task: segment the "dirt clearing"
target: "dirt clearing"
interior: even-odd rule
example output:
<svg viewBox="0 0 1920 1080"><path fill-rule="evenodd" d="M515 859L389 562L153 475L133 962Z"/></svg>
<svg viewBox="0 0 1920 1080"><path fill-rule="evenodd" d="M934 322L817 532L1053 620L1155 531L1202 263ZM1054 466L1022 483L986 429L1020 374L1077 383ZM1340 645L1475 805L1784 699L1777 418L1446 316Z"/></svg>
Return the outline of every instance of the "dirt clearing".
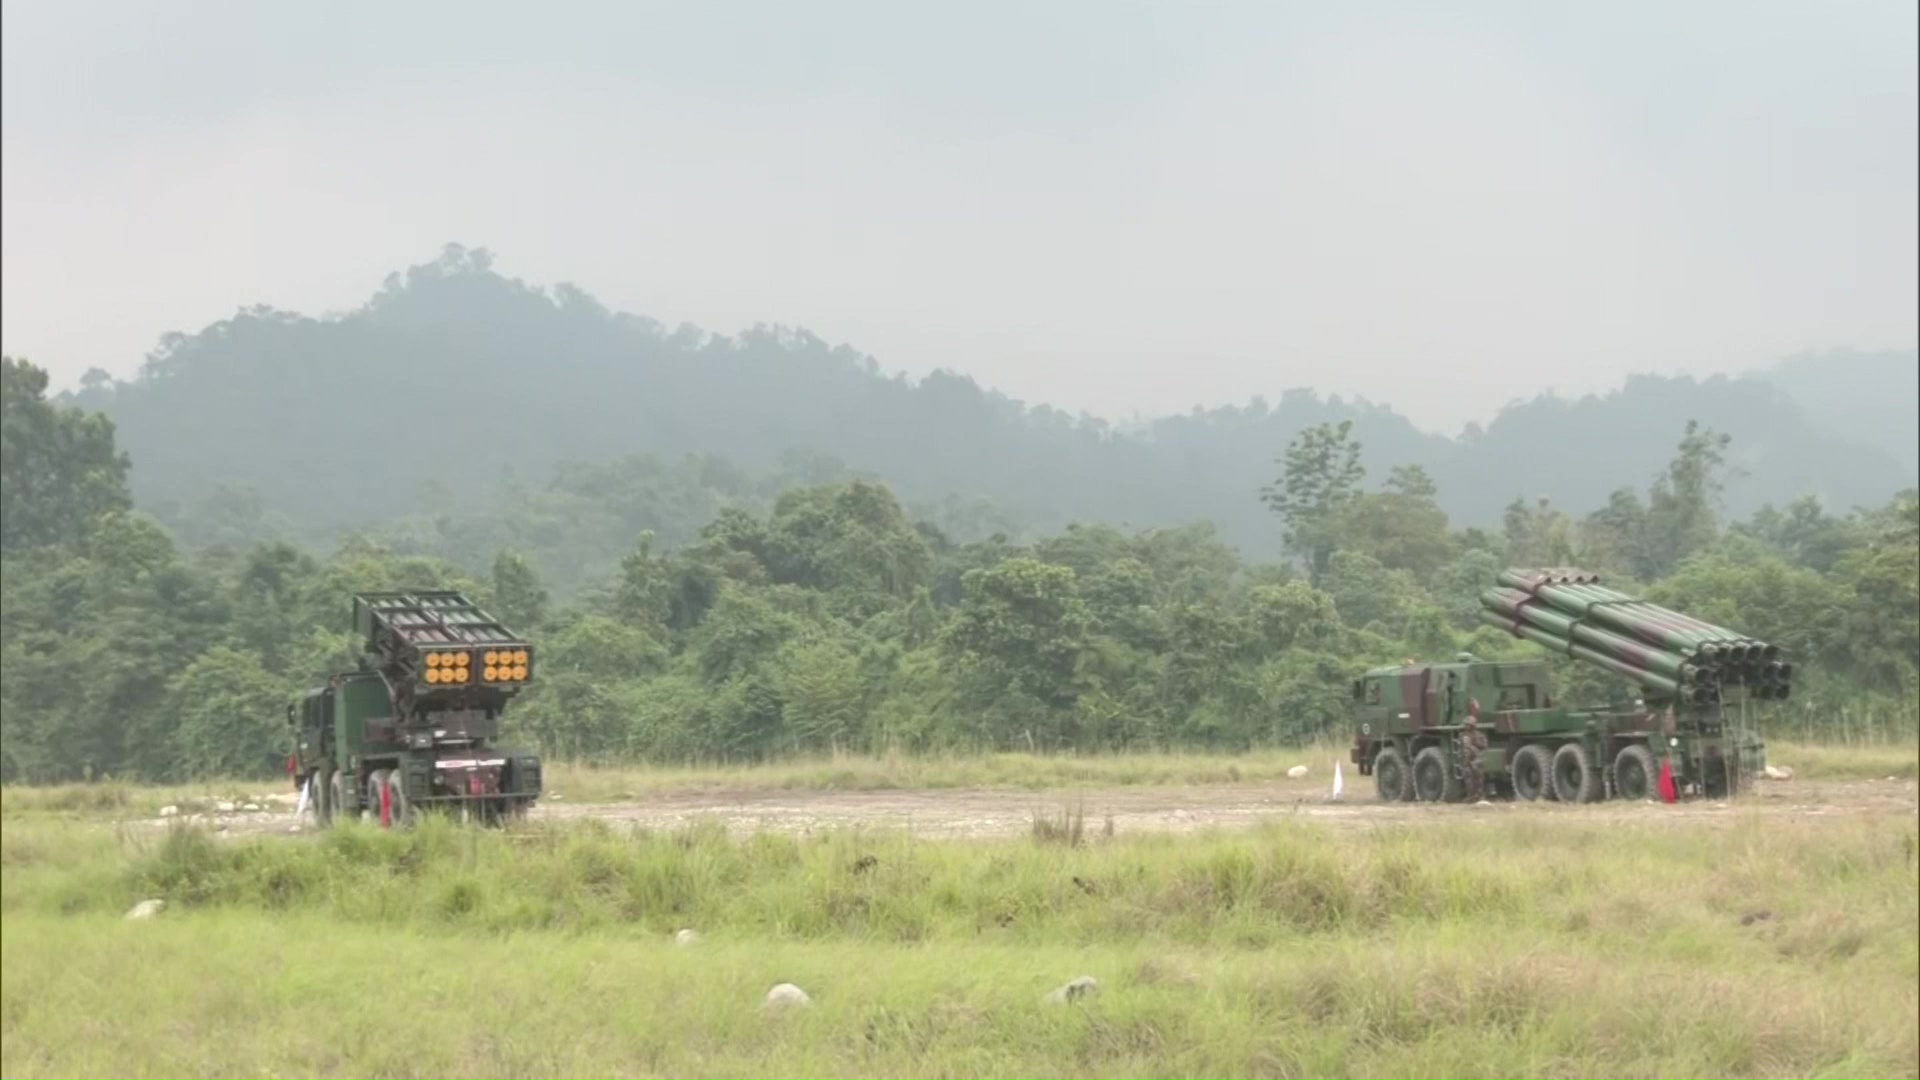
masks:
<svg viewBox="0 0 1920 1080"><path fill-rule="evenodd" d="M1810 817L1907 816L1920 815L1920 791L1911 779L1761 782L1751 791L1730 801L1694 800L1672 805L1612 801L1582 806L1501 801L1486 805L1383 804L1373 796L1370 783L1359 777L1339 801L1330 800L1326 781L1056 789L1040 791L981 789L870 792L733 790L679 791L608 803L571 803L563 790L553 791L530 812L534 821L593 820L628 828L675 829L698 823L717 823L736 833L772 831L802 834L859 827L906 830L931 839L1005 836L1030 832L1036 816L1056 817L1071 807L1083 813L1088 832L1103 831L1109 818L1115 832L1176 831L1246 827L1285 818L1347 827L1446 820L1506 821L1522 814L1560 819L1706 827L1728 824L1745 815ZM259 811L178 815L232 834L296 831L290 800L276 796Z"/></svg>

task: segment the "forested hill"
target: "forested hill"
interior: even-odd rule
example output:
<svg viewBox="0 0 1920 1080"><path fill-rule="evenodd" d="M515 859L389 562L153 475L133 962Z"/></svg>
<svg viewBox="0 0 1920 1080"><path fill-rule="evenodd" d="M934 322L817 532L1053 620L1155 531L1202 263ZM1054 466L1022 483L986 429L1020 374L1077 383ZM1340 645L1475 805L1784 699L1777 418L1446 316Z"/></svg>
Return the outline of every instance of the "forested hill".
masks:
<svg viewBox="0 0 1920 1080"><path fill-rule="evenodd" d="M192 335L171 334L130 382L91 376L70 402L109 413L134 461L135 498L192 541L247 540L262 531L320 541L351 529L437 532L492 531L485 541L543 546L537 537L502 535L501 510L545 506L551 551L573 529L567 500L600 508L624 501L622 550L638 522L673 542L722 504L752 502L785 485L863 472L885 479L917 513L959 533L1046 531L1077 519L1140 527L1208 520L1251 557L1278 553L1278 529L1256 494L1278 471L1272 460L1305 427L1350 418L1373 484L1399 463L1424 465L1456 524L1495 523L1512 500L1552 492L1557 505L1582 514L1661 471L1688 419L1732 436L1726 510L1738 514L1812 493L1834 510L1878 503L1915 480L1913 464L1835 431L1831 393L1816 416L1769 380L1636 378L1606 397L1514 402L1485 427L1452 439L1422 432L1388 407L1294 391L1268 402L1174 415L1123 434L1102 421L1015 402L958 374L888 378L872 358L801 331L759 328L728 338L611 311L570 285L543 290L497 275L485 253L451 247L437 260L396 275L361 309L320 319L255 307Z"/></svg>
<svg viewBox="0 0 1920 1080"><path fill-rule="evenodd" d="M1794 356L1760 375L1779 387L1822 428L1879 449L1904 465L1909 477L1920 471L1920 368L1920 355L1912 351L1857 352L1845 349Z"/></svg>

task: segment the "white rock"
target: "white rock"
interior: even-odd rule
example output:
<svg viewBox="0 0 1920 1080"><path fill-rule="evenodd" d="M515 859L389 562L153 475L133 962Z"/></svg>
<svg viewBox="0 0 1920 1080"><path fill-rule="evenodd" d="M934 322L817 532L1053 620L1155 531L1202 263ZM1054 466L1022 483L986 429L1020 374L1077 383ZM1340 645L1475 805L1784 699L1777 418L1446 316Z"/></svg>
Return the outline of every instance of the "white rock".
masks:
<svg viewBox="0 0 1920 1080"><path fill-rule="evenodd" d="M1063 1005L1097 993L1099 988L1098 980L1091 976L1081 976L1057 988L1048 994L1044 1000L1047 1004Z"/></svg>
<svg viewBox="0 0 1920 1080"><path fill-rule="evenodd" d="M1767 765L1764 774L1767 779L1779 781L1792 780L1795 771L1790 767Z"/></svg>
<svg viewBox="0 0 1920 1080"><path fill-rule="evenodd" d="M165 906L165 901L161 899L147 899L138 903L127 912L125 918L129 920L142 920L151 918L163 910Z"/></svg>
<svg viewBox="0 0 1920 1080"><path fill-rule="evenodd" d="M698 942L699 936L697 932L689 928L683 928L676 932L674 939L676 944L682 946L689 946Z"/></svg>
<svg viewBox="0 0 1920 1080"><path fill-rule="evenodd" d="M1494 804L1489 800L1483 799L1476 802L1475 805L1481 807L1489 807Z"/></svg>
<svg viewBox="0 0 1920 1080"><path fill-rule="evenodd" d="M1287 772L1288 777L1294 779L1299 779L1308 775L1310 769L1305 765L1297 765L1290 768Z"/></svg>
<svg viewBox="0 0 1920 1080"><path fill-rule="evenodd" d="M258 805L253 803L242 804L241 809L246 812L258 812L262 808Z"/></svg>
<svg viewBox="0 0 1920 1080"><path fill-rule="evenodd" d="M235 805L232 801L222 800L215 803L215 811L221 813L232 813L235 809Z"/></svg>
<svg viewBox="0 0 1920 1080"><path fill-rule="evenodd" d="M769 1007L779 1008L790 1007L803 1007L811 1005L811 999L802 989L792 983L782 983L771 988L766 997L765 1004Z"/></svg>
<svg viewBox="0 0 1920 1080"><path fill-rule="evenodd" d="M180 811L178 805L166 805L159 809L159 816L163 818L169 818L178 815Z"/></svg>

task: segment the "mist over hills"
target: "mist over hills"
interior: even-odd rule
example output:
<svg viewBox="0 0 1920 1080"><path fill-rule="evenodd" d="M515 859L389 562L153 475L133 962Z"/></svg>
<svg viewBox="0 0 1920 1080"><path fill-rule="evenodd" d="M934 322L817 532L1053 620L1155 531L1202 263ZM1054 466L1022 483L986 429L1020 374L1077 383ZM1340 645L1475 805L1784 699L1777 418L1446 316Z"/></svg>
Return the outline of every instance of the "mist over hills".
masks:
<svg viewBox="0 0 1920 1080"><path fill-rule="evenodd" d="M1545 497L1576 515L1598 507L1619 487L1641 488L1663 467L1690 418L1733 436L1726 510L1735 515L1812 494L1836 512L1880 501L1916 480L1915 352L1801 357L1757 376L1635 377L1612 393L1568 400L1542 394L1452 438L1421 431L1387 405L1301 391L1162 418L1123 433L1104 420L1019 402L944 370L917 380L884 373L874 358L799 330L761 326L728 337L611 310L570 284L542 290L495 273L487 252L451 246L436 260L396 274L360 309L321 319L256 306L193 334L168 334L136 377L118 382L94 372L68 400L110 414L132 459L135 497L192 542L217 542L269 531L321 543L348 531L382 531L430 548L529 541L515 530L631 537L637 526L655 528L667 544L685 540L718 504L765 502L780 485L864 472L889 482L915 511L958 534L1054 529L1076 519L1142 527L1209 521L1251 558L1278 554L1278 525L1255 495L1278 472L1273 460L1302 428L1350 419L1374 484L1395 464L1422 464L1438 484L1440 502L1458 524L1495 524L1513 499Z"/></svg>
<svg viewBox="0 0 1920 1080"><path fill-rule="evenodd" d="M1911 350L1870 352L1837 349L1791 357L1757 376L1779 387L1822 430L1883 451L1904 467L1910 477L1920 469L1920 365L1920 353Z"/></svg>

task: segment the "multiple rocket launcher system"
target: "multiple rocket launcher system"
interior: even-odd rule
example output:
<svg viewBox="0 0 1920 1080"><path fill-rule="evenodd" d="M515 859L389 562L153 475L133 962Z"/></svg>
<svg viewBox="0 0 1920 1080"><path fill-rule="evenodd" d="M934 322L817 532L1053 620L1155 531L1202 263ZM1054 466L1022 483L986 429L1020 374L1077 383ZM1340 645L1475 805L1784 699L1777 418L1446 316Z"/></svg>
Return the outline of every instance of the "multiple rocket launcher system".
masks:
<svg viewBox="0 0 1920 1080"><path fill-rule="evenodd" d="M1499 576L1500 587L1481 594L1482 621L1553 650L1605 668L1657 695L1683 703L1707 705L1722 701L1724 687L1741 687L1752 700L1783 700L1790 696L1792 667L1775 646L1641 600L1601 585L1599 575L1573 568L1556 569L1508 569Z"/></svg>

